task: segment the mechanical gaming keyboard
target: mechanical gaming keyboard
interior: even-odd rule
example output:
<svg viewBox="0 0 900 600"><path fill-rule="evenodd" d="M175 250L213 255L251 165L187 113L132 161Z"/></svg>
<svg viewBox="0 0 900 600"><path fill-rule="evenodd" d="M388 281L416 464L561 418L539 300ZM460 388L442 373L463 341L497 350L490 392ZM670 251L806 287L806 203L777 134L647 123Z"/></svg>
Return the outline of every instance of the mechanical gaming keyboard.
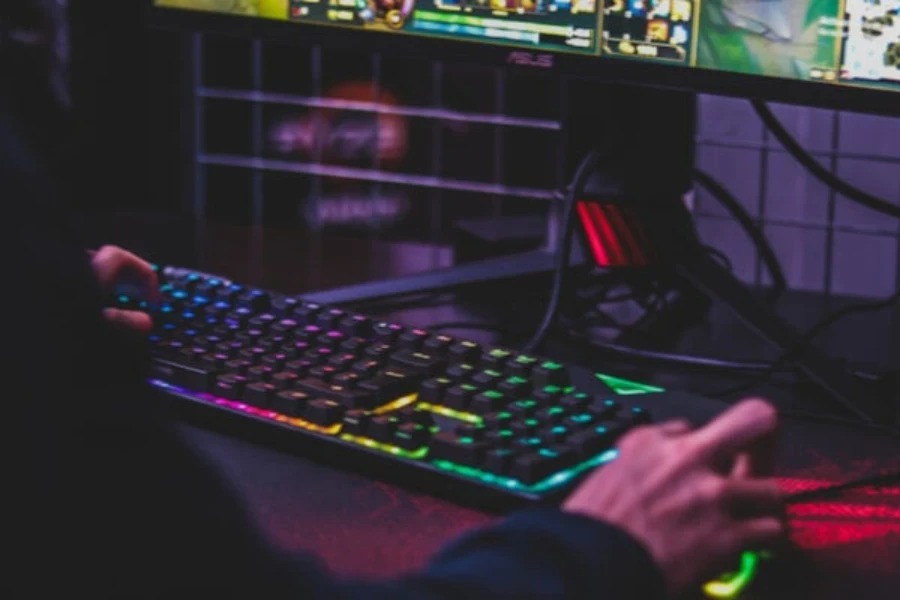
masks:
<svg viewBox="0 0 900 600"><path fill-rule="evenodd" d="M626 431L652 419L642 400L668 393L657 387L566 366L551 360L407 327L288 296L246 287L222 278L173 267L157 269L165 301L151 310L156 328L150 337L152 356L152 384L169 395L240 420L263 423L273 435L276 429L317 448L316 457L345 456L355 463L365 461L365 470L443 483L443 487L520 501L551 500L569 491L584 473L615 458L614 442ZM140 302L123 295L114 300L122 308L133 308Z"/></svg>

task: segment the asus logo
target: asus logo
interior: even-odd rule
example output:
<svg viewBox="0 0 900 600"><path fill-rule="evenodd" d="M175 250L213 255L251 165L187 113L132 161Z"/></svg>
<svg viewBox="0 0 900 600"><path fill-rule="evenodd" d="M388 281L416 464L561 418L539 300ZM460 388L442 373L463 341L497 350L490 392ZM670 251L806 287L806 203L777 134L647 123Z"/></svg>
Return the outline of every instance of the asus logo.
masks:
<svg viewBox="0 0 900 600"><path fill-rule="evenodd" d="M543 68L552 68L554 64L554 56L550 54L538 54L522 51L515 51L508 54L507 63L516 65Z"/></svg>

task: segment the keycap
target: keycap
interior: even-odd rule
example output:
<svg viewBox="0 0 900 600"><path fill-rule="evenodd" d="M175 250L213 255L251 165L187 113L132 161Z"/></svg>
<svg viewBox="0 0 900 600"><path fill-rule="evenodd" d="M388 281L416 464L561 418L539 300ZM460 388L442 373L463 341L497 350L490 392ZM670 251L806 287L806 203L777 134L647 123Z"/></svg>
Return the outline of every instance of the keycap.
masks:
<svg viewBox="0 0 900 600"><path fill-rule="evenodd" d="M497 390L512 398L522 398L528 395L531 390L530 382L526 379L518 376L514 376L500 382L497 386Z"/></svg>
<svg viewBox="0 0 900 600"><path fill-rule="evenodd" d="M325 364L334 355L334 351L329 348L322 347L318 347L309 349L302 357L317 364Z"/></svg>
<svg viewBox="0 0 900 600"><path fill-rule="evenodd" d="M423 382L419 390L419 400L434 404L442 404L445 392L453 384L453 380L443 377L426 380Z"/></svg>
<svg viewBox="0 0 900 600"><path fill-rule="evenodd" d="M336 350L348 338L345 334L336 330L330 330L323 334L322 334L316 338L316 342L320 345Z"/></svg>
<svg viewBox="0 0 900 600"><path fill-rule="evenodd" d="M550 406L537 411L534 416L543 423L550 424L556 424L561 422L569 414L562 406Z"/></svg>
<svg viewBox="0 0 900 600"><path fill-rule="evenodd" d="M296 307L293 312L293 317L298 321L305 324L313 324L317 313L322 310L322 306L316 303L308 302L303 302L300 306Z"/></svg>
<svg viewBox="0 0 900 600"><path fill-rule="evenodd" d="M331 308L323 311L318 314L315 319L315 324L327 330L332 330L336 328L338 324L346 315L345 311L335 308Z"/></svg>
<svg viewBox="0 0 900 600"><path fill-rule="evenodd" d="M278 390L288 390L292 389L295 383L300 378L298 374L290 371L280 371L271 375L269 382Z"/></svg>
<svg viewBox="0 0 900 600"><path fill-rule="evenodd" d="M281 352L275 352L264 355L261 361L261 364L269 367L276 371L280 371L287 362L288 356Z"/></svg>
<svg viewBox="0 0 900 600"><path fill-rule="evenodd" d="M565 441L571 432L565 425L554 425L542 431L538 434L547 445L554 445Z"/></svg>
<svg viewBox="0 0 900 600"><path fill-rule="evenodd" d="M274 371L272 367L265 365L256 365L247 369L246 376L249 380L267 382Z"/></svg>
<svg viewBox="0 0 900 600"><path fill-rule="evenodd" d="M475 374L472 378L472 383L488 387L492 387L501 380L502 376L500 372L488 369Z"/></svg>
<svg viewBox="0 0 900 600"><path fill-rule="evenodd" d="M533 484L545 479L555 472L558 462L556 454L546 455L540 452L533 452L518 456L514 459L510 475L514 478L526 484Z"/></svg>
<svg viewBox="0 0 900 600"><path fill-rule="evenodd" d="M434 417L430 412L419 410L412 406L406 406L397 413L401 420L405 422L415 422L429 428L434 425Z"/></svg>
<svg viewBox="0 0 900 600"><path fill-rule="evenodd" d="M289 361L285 364L284 370L297 374L300 378L305 377L309 374L310 369L315 366L315 363L305 359L301 359L297 360Z"/></svg>
<svg viewBox="0 0 900 600"><path fill-rule="evenodd" d="M420 329L413 329L400 335L398 339L398 343L402 349L415 350L420 349L429 335L427 331Z"/></svg>
<svg viewBox="0 0 900 600"><path fill-rule="evenodd" d="M247 404L261 408L268 408L273 397L277 390L272 384L261 382L257 382L247 385L243 393L242 400Z"/></svg>
<svg viewBox="0 0 900 600"><path fill-rule="evenodd" d="M584 393L576 393L564 397L560 400L559 405L571 411L578 411L585 408L592 401L592 397Z"/></svg>
<svg viewBox="0 0 900 600"><path fill-rule="evenodd" d="M342 372L332 377L332 383L343 387L347 389L355 389L360 381L360 377L357 373L351 372Z"/></svg>
<svg viewBox="0 0 900 600"><path fill-rule="evenodd" d="M466 423L456 427L455 432L461 437L468 437L477 441L482 440L487 432L487 429L482 425Z"/></svg>
<svg viewBox="0 0 900 600"><path fill-rule="evenodd" d="M258 364L261 360L263 355L267 353L267 349L256 346L252 346L254 347L245 348L240 351L239 356L243 359L248 361L254 364Z"/></svg>
<svg viewBox="0 0 900 600"><path fill-rule="evenodd" d="M483 469L488 472L500 475L505 475L510 471L514 458L518 455L518 451L508 448L497 448L487 452L484 462Z"/></svg>
<svg viewBox="0 0 900 600"><path fill-rule="evenodd" d="M392 354L390 358L392 364L421 373L427 376L433 376L442 372L446 365L446 360L438 356L411 350L405 350Z"/></svg>
<svg viewBox="0 0 900 600"><path fill-rule="evenodd" d="M478 393L480 388L470 384L459 384L461 385L452 386L446 390L444 397L444 405L450 408L458 410L463 410L467 409L473 397Z"/></svg>
<svg viewBox="0 0 900 600"><path fill-rule="evenodd" d="M347 336L367 336L371 331L372 327L370 319L362 315L352 315L341 320L338 325L338 329Z"/></svg>
<svg viewBox="0 0 900 600"><path fill-rule="evenodd" d="M249 320L248 325L253 328L264 332L267 331L272 324L278 321L278 317L276 315L269 313L264 313L254 317Z"/></svg>
<svg viewBox="0 0 900 600"><path fill-rule="evenodd" d="M261 290L251 290L238 298L239 303L255 311L263 311L268 309L270 305L270 298L269 294Z"/></svg>
<svg viewBox="0 0 900 600"><path fill-rule="evenodd" d="M597 399L592 402L587 406L587 410L596 416L600 420L612 418L616 416L621 406L617 401L610 399L601 400Z"/></svg>
<svg viewBox="0 0 900 600"><path fill-rule="evenodd" d="M423 350L427 353L439 356L444 356L447 352L453 343L453 338L444 335L430 336L424 343Z"/></svg>
<svg viewBox="0 0 900 600"><path fill-rule="evenodd" d="M430 432L420 424L416 423L408 422L398 426L393 437L393 445L409 450L415 450L425 445L430 437Z"/></svg>
<svg viewBox="0 0 900 600"><path fill-rule="evenodd" d="M318 379L305 378L297 380L294 386L296 390L304 392L314 397L333 400L339 403L347 409L370 409L376 407L379 403L376 397L367 390L349 390L341 386L329 384Z"/></svg>
<svg viewBox="0 0 900 600"><path fill-rule="evenodd" d="M534 366L539 363L539 359L529 356L520 354L510 361L506 363L505 373L510 376L516 376L528 379Z"/></svg>
<svg viewBox="0 0 900 600"><path fill-rule="evenodd" d="M287 296L282 296L272 300L272 310L282 317L290 317L297 308L301 305L301 301L299 299Z"/></svg>
<svg viewBox="0 0 900 600"><path fill-rule="evenodd" d="M202 364L189 365L157 357L151 360L151 375L177 386L196 391L209 391L219 370Z"/></svg>
<svg viewBox="0 0 900 600"><path fill-rule="evenodd" d="M308 375L326 382L330 382L333 376L340 372L336 367L329 365L318 365L311 368Z"/></svg>
<svg viewBox="0 0 900 600"><path fill-rule="evenodd" d="M225 368L228 372L241 375L245 375L247 371L251 367L255 365L251 362L241 358L235 358L226 362Z"/></svg>
<svg viewBox="0 0 900 600"><path fill-rule="evenodd" d="M536 387L547 386L563 386L567 385L569 381L567 372L564 365L551 361L546 361L532 369L532 378L533 382Z"/></svg>
<svg viewBox="0 0 900 600"><path fill-rule="evenodd" d="M365 410L357 409L353 409L345 412L342 421L342 433L347 433L353 435L362 436L366 434L367 425L371 417Z"/></svg>
<svg viewBox="0 0 900 600"><path fill-rule="evenodd" d="M298 328L302 325L300 322L292 318L284 318L277 321L271 325L270 331L279 334L287 336L293 336Z"/></svg>
<svg viewBox="0 0 900 600"><path fill-rule="evenodd" d="M605 425L595 427L587 428L575 432L568 436L565 443L578 453L580 459L584 460L597 455L611 446L624 429L612 428Z"/></svg>
<svg viewBox="0 0 900 600"><path fill-rule="evenodd" d="M253 328L235 334L234 339L238 340L248 345L255 345L264 337L265 333L264 330Z"/></svg>
<svg viewBox="0 0 900 600"><path fill-rule="evenodd" d="M378 342L389 345L394 343L399 336L405 329L405 328L399 325L385 322L380 322L374 326L374 337Z"/></svg>
<svg viewBox="0 0 900 600"><path fill-rule="evenodd" d="M498 371L502 371L507 362L513 357L513 352L499 348L495 348L490 350L481 357L481 366L486 369L490 369Z"/></svg>
<svg viewBox="0 0 900 600"><path fill-rule="evenodd" d="M503 448L508 448L516 438L516 433L510 429L497 429L499 430L489 431L485 434L485 440L490 447Z"/></svg>
<svg viewBox="0 0 900 600"><path fill-rule="evenodd" d="M289 342L282 346L281 351L290 357L297 358L303 357L312 347L306 341L295 341L293 342Z"/></svg>
<svg viewBox="0 0 900 600"><path fill-rule="evenodd" d="M315 340L325 332L321 327L313 324L310 324L294 330L294 335L298 340L311 342Z"/></svg>
<svg viewBox="0 0 900 600"><path fill-rule="evenodd" d="M291 417L297 418L302 416L305 410L307 404L310 399L309 395L300 391L292 390L286 390L277 393L273 399L271 406L275 412Z"/></svg>
<svg viewBox="0 0 900 600"><path fill-rule="evenodd" d="M475 466L481 462L487 447L485 443L476 441L471 438L461 437L454 433L448 432L440 432L430 438L428 457L433 460L446 460L460 465Z"/></svg>
<svg viewBox="0 0 900 600"><path fill-rule="evenodd" d="M474 375L477 371L473 365L466 363L459 363L449 367L446 372L446 376L456 381L466 381Z"/></svg>
<svg viewBox="0 0 900 600"><path fill-rule="evenodd" d="M489 429L498 429L507 427L513 419L513 414L508 411L497 411L499 412L490 413L483 416L482 421L485 427Z"/></svg>
<svg viewBox="0 0 900 600"><path fill-rule="evenodd" d="M360 353L371 344L369 339L361 337L352 337L345 340L340 346L340 350L356 354Z"/></svg>
<svg viewBox="0 0 900 600"><path fill-rule="evenodd" d="M208 353L201 358L201 364L205 369L209 369L211 371L218 371L222 370L229 359L227 355L220 353ZM207 391L205 387L203 391Z"/></svg>
<svg viewBox="0 0 900 600"><path fill-rule="evenodd" d="M389 415L380 415L370 419L367 430L368 437L378 441L387 443L392 441L395 432L400 423L399 419L395 416Z"/></svg>
<svg viewBox="0 0 900 600"><path fill-rule="evenodd" d="M373 375L381 369L382 363L377 360L372 360L364 359L354 363L351 369L363 377L369 377Z"/></svg>
<svg viewBox="0 0 900 600"><path fill-rule="evenodd" d="M369 393L376 399L383 402L397 399L417 391L420 379L398 369L388 369L377 373L370 379L359 382L358 389Z"/></svg>
<svg viewBox="0 0 900 600"><path fill-rule="evenodd" d="M520 436L526 436L534 434L539 428L541 424L537 419L531 418L514 420L510 425L510 429Z"/></svg>
<svg viewBox="0 0 900 600"><path fill-rule="evenodd" d="M494 390L489 390L478 394L473 398L469 406L469 410L477 414L486 414L495 412L506 407L509 401L502 393Z"/></svg>
<svg viewBox="0 0 900 600"><path fill-rule="evenodd" d="M512 403L508 406L508 410L517 417L520 418L535 416L539 408L538 403L534 400L526 399L528 400L519 400Z"/></svg>
<svg viewBox="0 0 900 600"><path fill-rule="evenodd" d="M557 386L549 385L542 388L534 390L532 394L533 398L545 405L556 405L563 395L563 389Z"/></svg>
<svg viewBox="0 0 900 600"><path fill-rule="evenodd" d="M384 343L378 343L366 349L365 354L369 358L377 360L385 359L391 355L394 350L392 346Z"/></svg>
<svg viewBox="0 0 900 600"><path fill-rule="evenodd" d="M329 365L333 366L341 370L349 369L357 360L357 355L350 353L342 353L329 358Z"/></svg>
<svg viewBox="0 0 900 600"><path fill-rule="evenodd" d="M341 404L333 400L318 398L307 403L305 412L303 414L303 419L315 424L322 426L331 426L340 422L345 411L345 407Z"/></svg>
<svg viewBox="0 0 900 600"><path fill-rule="evenodd" d="M480 358L482 350L481 346L475 342L467 341L461 341L452 345L449 349L448 353L453 362L457 362L474 363Z"/></svg>
<svg viewBox="0 0 900 600"><path fill-rule="evenodd" d="M588 412L580 412L578 413L572 414L563 420L563 424L573 429L579 429L592 424L596 422L596 417L592 414Z"/></svg>
<svg viewBox="0 0 900 600"><path fill-rule="evenodd" d="M245 377L235 374L225 374L217 376L212 394L223 398L233 400L241 400L244 389L248 381Z"/></svg>

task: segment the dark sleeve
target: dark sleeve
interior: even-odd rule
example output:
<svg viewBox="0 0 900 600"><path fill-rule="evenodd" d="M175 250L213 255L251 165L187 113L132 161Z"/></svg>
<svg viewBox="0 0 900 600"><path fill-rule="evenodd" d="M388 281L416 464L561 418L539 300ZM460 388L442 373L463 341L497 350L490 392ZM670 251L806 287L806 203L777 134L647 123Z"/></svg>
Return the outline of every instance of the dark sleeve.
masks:
<svg viewBox="0 0 900 600"><path fill-rule="evenodd" d="M11 589L28 589L33 597L45 597L61 589L100 597L157 598L195 596L310 599L371 598L442 599L459 598L659 598L662 586L654 564L635 542L615 529L555 511L525 513L457 542L420 573L390 582L365 584L338 580L311 559L284 556L271 548L249 521L237 495L223 479L178 437L144 384L144 344L109 327L100 316L103 300L83 249L60 239L58 230L44 226L54 205L41 195L41 177L22 150L8 145L9 137L0 137L0 179L5 218L0 223L5 285L3 433L0 437L4 503L0 519L6 547L15 549L3 584Z"/></svg>

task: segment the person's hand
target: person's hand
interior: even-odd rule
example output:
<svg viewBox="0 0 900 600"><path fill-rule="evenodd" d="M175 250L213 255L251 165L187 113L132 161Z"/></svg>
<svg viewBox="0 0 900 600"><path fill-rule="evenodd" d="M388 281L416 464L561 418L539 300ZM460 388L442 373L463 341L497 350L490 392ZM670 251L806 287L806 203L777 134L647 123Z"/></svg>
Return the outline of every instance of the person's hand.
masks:
<svg viewBox="0 0 900 600"><path fill-rule="evenodd" d="M776 412L769 404L758 400L748 400L730 409L701 429L693 431L686 422L677 421L636 429L620 441L618 458L600 469L566 500L564 510L584 515L618 526L644 545L663 571L670 597L678 597L708 577L719 575L742 550L777 544L785 534L782 493L771 475L774 468L774 439L778 425Z"/></svg>
<svg viewBox="0 0 900 600"><path fill-rule="evenodd" d="M160 294L157 275L150 264L130 252L114 246L105 246L96 251L89 251L92 268L103 290L109 293L114 292L119 285L133 286L139 291L143 299L153 302L159 301ZM153 325L151 317L146 312L107 307L104 311L104 317L113 324L143 334L148 333Z"/></svg>

